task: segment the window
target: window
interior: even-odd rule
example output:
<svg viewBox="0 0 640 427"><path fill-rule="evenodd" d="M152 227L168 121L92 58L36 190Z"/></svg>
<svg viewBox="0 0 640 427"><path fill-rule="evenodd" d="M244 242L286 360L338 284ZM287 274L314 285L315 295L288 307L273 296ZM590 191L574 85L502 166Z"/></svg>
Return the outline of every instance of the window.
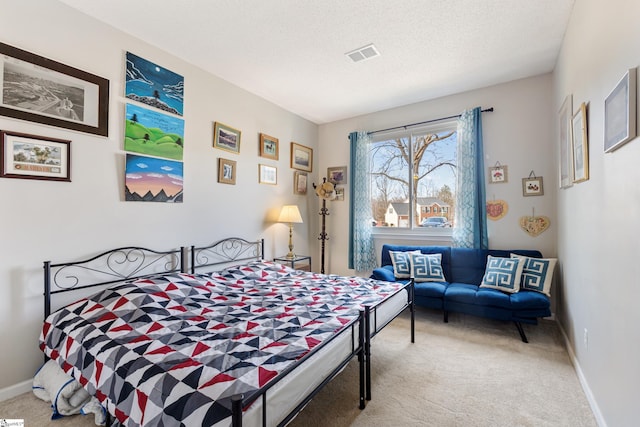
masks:
<svg viewBox="0 0 640 427"><path fill-rule="evenodd" d="M445 217L449 224L454 224L456 176L456 145L457 137L455 120L426 128L407 130L400 132L374 135L369 149L370 163L369 176L370 180L372 216L378 224L388 227L428 230L420 227L425 220L432 216Z"/></svg>

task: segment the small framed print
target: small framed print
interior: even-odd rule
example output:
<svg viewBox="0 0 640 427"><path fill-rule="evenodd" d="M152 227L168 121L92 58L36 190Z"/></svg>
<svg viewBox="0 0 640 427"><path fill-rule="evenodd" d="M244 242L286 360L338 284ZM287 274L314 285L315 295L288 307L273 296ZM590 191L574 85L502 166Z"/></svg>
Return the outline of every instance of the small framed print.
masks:
<svg viewBox="0 0 640 427"><path fill-rule="evenodd" d="M265 184L276 185L277 183L277 167L261 164L259 164L259 183Z"/></svg>
<svg viewBox="0 0 640 427"><path fill-rule="evenodd" d="M496 183L508 183L508 167L504 165L497 165L489 168L489 183L493 184Z"/></svg>
<svg viewBox="0 0 640 427"><path fill-rule="evenodd" d="M604 152L612 152L636 136L636 67L628 70L605 100L604 107L605 113Z"/></svg>
<svg viewBox="0 0 640 427"><path fill-rule="evenodd" d="M327 179L336 185L343 185L347 184L347 166L341 166L339 167L331 167L327 168Z"/></svg>
<svg viewBox="0 0 640 427"><path fill-rule="evenodd" d="M214 140L213 147L239 154L240 152L241 131L218 122L214 122Z"/></svg>
<svg viewBox="0 0 640 427"><path fill-rule="evenodd" d="M0 177L62 181L70 182L71 154L70 141L7 131L0 131Z"/></svg>
<svg viewBox="0 0 640 427"><path fill-rule="evenodd" d="M589 179L589 168L588 147L586 105L583 101L573 117L572 126L573 150L573 182L577 183L585 181Z"/></svg>
<svg viewBox="0 0 640 427"><path fill-rule="evenodd" d="M541 196L544 194L543 185L543 177L530 176L527 178L523 178L522 181L523 196Z"/></svg>
<svg viewBox="0 0 640 427"><path fill-rule="evenodd" d="M279 160L279 143L278 139L270 136L260 132L260 149L259 156L275 160Z"/></svg>
<svg viewBox="0 0 640 427"><path fill-rule="evenodd" d="M340 201L344 201L344 187L338 188L337 186L335 189L335 199L333 200Z"/></svg>
<svg viewBox="0 0 640 427"><path fill-rule="evenodd" d="M566 189L572 186L573 180L573 166L571 149L572 143L572 95L568 95L565 99L559 111L559 124L560 136L559 140L560 146L559 158L560 162L559 169L560 188Z"/></svg>
<svg viewBox="0 0 640 427"><path fill-rule="evenodd" d="M236 161L226 159L222 158L219 158L218 165L218 182L227 184L236 185Z"/></svg>
<svg viewBox="0 0 640 427"><path fill-rule="evenodd" d="M301 195L307 195L308 179L308 173L299 171L294 171L294 194Z"/></svg>
<svg viewBox="0 0 640 427"><path fill-rule="evenodd" d="M312 172L313 158L313 149L296 143L291 141L291 168L300 170L308 172Z"/></svg>

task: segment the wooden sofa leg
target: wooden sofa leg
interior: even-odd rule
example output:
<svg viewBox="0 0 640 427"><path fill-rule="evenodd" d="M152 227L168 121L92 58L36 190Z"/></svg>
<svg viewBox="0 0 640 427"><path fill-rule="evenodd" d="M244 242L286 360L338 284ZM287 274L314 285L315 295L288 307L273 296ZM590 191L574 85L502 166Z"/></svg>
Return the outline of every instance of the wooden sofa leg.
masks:
<svg viewBox="0 0 640 427"><path fill-rule="evenodd" d="M444 323L448 323L448 312L446 311L444 311Z"/></svg>
<svg viewBox="0 0 640 427"><path fill-rule="evenodd" d="M517 328L521 338L524 343L528 343L528 341L524 331L521 323L519 322L514 322Z"/></svg>

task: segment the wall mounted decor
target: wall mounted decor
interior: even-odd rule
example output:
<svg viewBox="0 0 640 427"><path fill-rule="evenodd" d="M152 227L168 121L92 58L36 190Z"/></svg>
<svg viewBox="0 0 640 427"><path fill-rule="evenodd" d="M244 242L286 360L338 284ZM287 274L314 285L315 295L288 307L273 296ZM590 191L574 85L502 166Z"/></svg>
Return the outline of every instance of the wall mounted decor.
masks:
<svg viewBox="0 0 640 427"><path fill-rule="evenodd" d="M489 183L493 184L496 183L508 183L508 167L505 165L501 165L500 162L496 162L495 166L489 168Z"/></svg>
<svg viewBox="0 0 640 427"><path fill-rule="evenodd" d="M0 42L0 73L2 84L0 95L0 115L104 136L108 136L109 80L11 46Z"/></svg>
<svg viewBox="0 0 640 427"><path fill-rule="evenodd" d="M294 171L294 194L301 195L306 195L307 193L308 180L308 176L306 172Z"/></svg>
<svg viewBox="0 0 640 427"><path fill-rule="evenodd" d="M327 179L336 185L347 185L347 166L341 166L337 167L327 167Z"/></svg>
<svg viewBox="0 0 640 427"><path fill-rule="evenodd" d="M218 182L221 183L236 185L236 161L220 158L219 157L218 166Z"/></svg>
<svg viewBox="0 0 640 427"><path fill-rule="evenodd" d="M126 52L126 70L125 93L126 98L143 103L151 107L159 109L163 111L182 116L183 114L184 78L180 75L156 64L140 57L130 52Z"/></svg>
<svg viewBox="0 0 640 427"><path fill-rule="evenodd" d="M277 185L277 167L261 164L259 164L259 183L266 184Z"/></svg>
<svg viewBox="0 0 640 427"><path fill-rule="evenodd" d="M312 172L313 158L313 149L296 143L291 141L291 168L300 170L308 172Z"/></svg>
<svg viewBox="0 0 640 427"><path fill-rule="evenodd" d="M577 183L585 181L589 179L588 141L587 135L586 108L586 104L582 103L580 107L573 116L572 126L573 148L573 174L574 172L573 182Z"/></svg>
<svg viewBox="0 0 640 427"><path fill-rule="evenodd" d="M153 202L178 203L183 203L183 163L166 159L150 157L126 153L125 181L125 201Z"/></svg>
<svg viewBox="0 0 640 427"><path fill-rule="evenodd" d="M605 100L604 148L604 152L610 152L615 150L636 136L636 86L637 82L636 77L636 67L628 70Z"/></svg>
<svg viewBox="0 0 640 427"><path fill-rule="evenodd" d="M335 192L335 200L338 201L344 201L344 188L342 187L340 188L336 187Z"/></svg>
<svg viewBox="0 0 640 427"><path fill-rule="evenodd" d="M520 218L519 223L522 229L528 234L533 237L537 236L543 232L549 227L550 223L550 219L545 216L537 216L534 215L530 216L524 216Z"/></svg>
<svg viewBox="0 0 640 427"><path fill-rule="evenodd" d="M125 151L178 160L183 160L184 138L184 119L132 104L127 103L125 113L125 136L124 147Z"/></svg>
<svg viewBox="0 0 640 427"><path fill-rule="evenodd" d="M508 210L508 205L506 201L497 199L499 200L494 199L486 202L487 217L491 220L496 221L501 219L507 214Z"/></svg>
<svg viewBox="0 0 640 427"><path fill-rule="evenodd" d="M214 122L214 138L213 147L239 154L240 152L241 131L218 122Z"/></svg>
<svg viewBox="0 0 640 427"><path fill-rule="evenodd" d="M70 182L71 156L70 141L8 131L0 131L0 177L63 181Z"/></svg>
<svg viewBox="0 0 640 427"><path fill-rule="evenodd" d="M559 168L559 172L560 188L567 188L572 186L573 178L573 160L571 147L572 145L572 113L573 109L572 104L572 95L568 95L565 99L559 111L559 128L560 132L559 139L559 157L560 161Z"/></svg>
<svg viewBox="0 0 640 427"><path fill-rule="evenodd" d="M259 134L260 139L259 156L275 160L279 160L279 140L263 133Z"/></svg>
<svg viewBox="0 0 640 427"><path fill-rule="evenodd" d="M522 186L523 196L541 196L544 194L543 183L543 178L535 176L533 169L527 178L522 178Z"/></svg>

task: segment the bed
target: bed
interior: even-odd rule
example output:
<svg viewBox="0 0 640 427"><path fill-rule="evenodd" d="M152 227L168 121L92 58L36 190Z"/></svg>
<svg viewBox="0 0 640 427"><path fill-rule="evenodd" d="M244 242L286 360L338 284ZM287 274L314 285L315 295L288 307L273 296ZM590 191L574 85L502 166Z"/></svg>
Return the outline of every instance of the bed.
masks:
<svg viewBox="0 0 640 427"><path fill-rule="evenodd" d="M45 319L39 345L47 357L53 359L106 407L115 425L163 425L260 426L285 425L333 378L354 358L358 360L360 371L360 409L371 396L371 339L406 308L412 310L411 337L413 342L413 285L296 271L283 265L263 260L264 242L229 238L204 247L187 247L165 252L136 247L115 249L83 261L55 264L45 261ZM76 291L100 285L101 290L51 313L51 298L58 293Z"/></svg>

